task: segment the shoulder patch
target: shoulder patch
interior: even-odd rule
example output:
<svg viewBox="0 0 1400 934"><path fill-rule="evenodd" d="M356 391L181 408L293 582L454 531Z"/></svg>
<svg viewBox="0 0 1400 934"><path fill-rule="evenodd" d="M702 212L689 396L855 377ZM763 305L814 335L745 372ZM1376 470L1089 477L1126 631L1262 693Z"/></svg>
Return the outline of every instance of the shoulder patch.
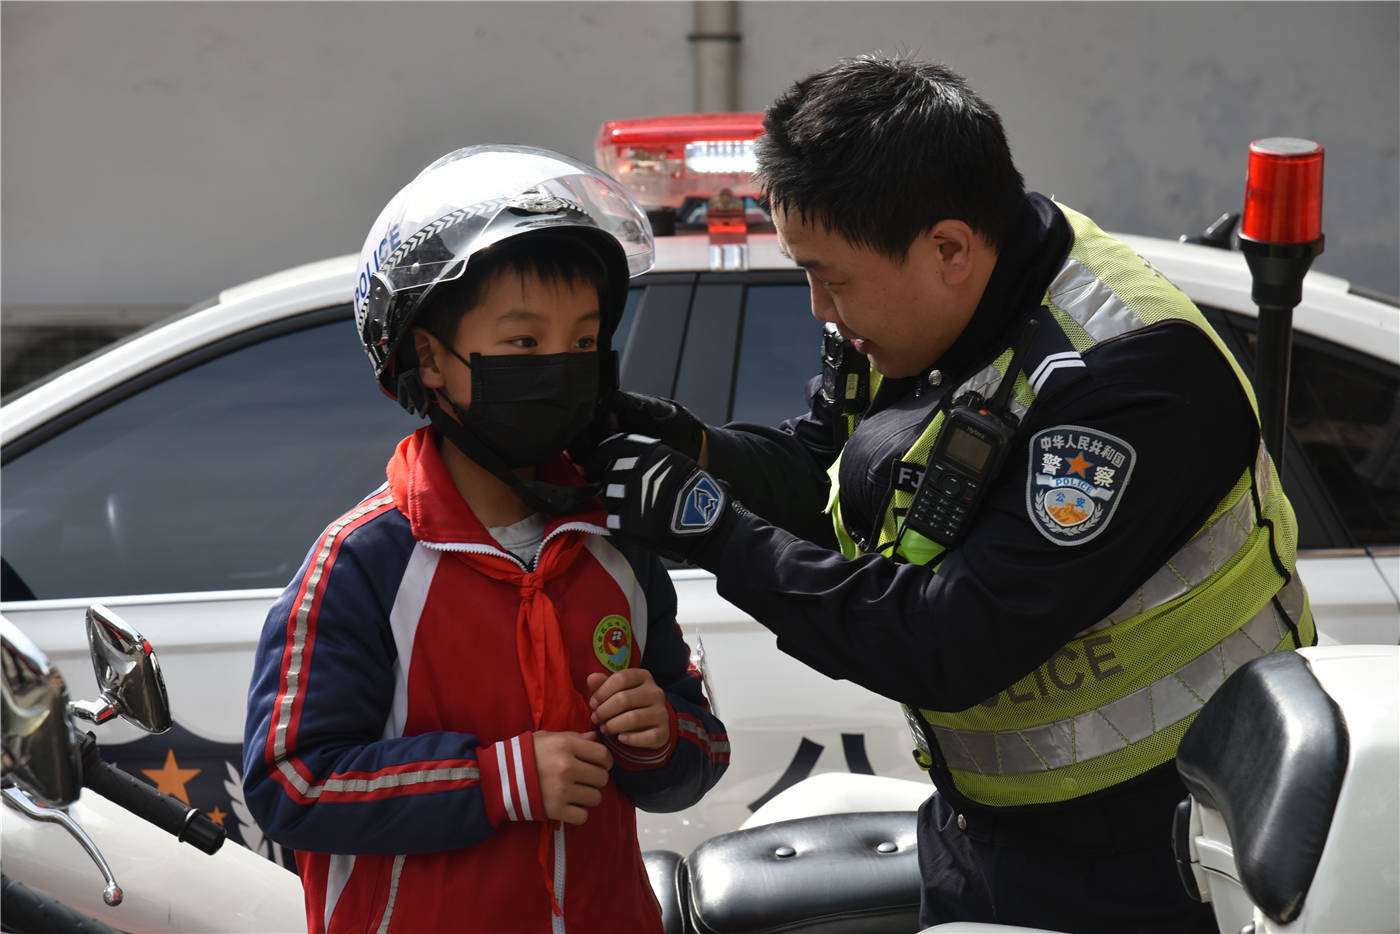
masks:
<svg viewBox="0 0 1400 934"><path fill-rule="evenodd" d="M1027 510L1032 523L1041 534L1057 545L1072 546L1092 540L1107 527L1128 484L1136 457L1133 447L1124 440L1103 432L1072 425L1060 425L1040 431L1030 439L1027 490Z"/></svg>
<svg viewBox="0 0 1400 934"><path fill-rule="evenodd" d="M725 505L724 493L714 480L701 469L696 468L686 483L678 500L671 524L671 532L680 535L692 535L707 532L716 522Z"/></svg>

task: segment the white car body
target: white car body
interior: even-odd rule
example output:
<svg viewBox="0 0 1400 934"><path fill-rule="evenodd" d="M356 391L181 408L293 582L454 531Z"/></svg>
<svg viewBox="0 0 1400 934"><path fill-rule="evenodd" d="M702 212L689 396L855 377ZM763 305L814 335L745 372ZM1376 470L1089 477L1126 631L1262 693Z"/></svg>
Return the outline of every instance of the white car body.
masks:
<svg viewBox="0 0 1400 934"><path fill-rule="evenodd" d="M66 812L98 845L124 895L117 907L104 904L102 876L67 830L55 823L37 822L7 809L4 818L4 869L8 876L110 926L129 932L274 934L305 930L302 888L296 876L242 846L228 842L211 856L200 852L97 794L85 792Z"/></svg>
<svg viewBox="0 0 1400 934"><path fill-rule="evenodd" d="M679 622L691 646L703 645L715 707L729 730L733 761L727 774L701 804L677 814L638 815L643 849L664 848L685 853L704 838L739 827L805 744L810 773L847 771L851 764L842 752L849 736L862 736L869 765L878 776L927 781L914 763L899 706L848 682L829 680L776 650L774 636L743 612L717 595L712 574L683 568L672 572L679 600ZM92 594L74 598L4 602L0 608L66 675L74 698L96 695L79 620L88 603L100 599L147 636L159 651L176 723L202 737L221 743L241 743L246 692L257 635L277 589L125 595ZM218 339L298 312L349 302L355 257L346 256L307 265L224 291L213 304L143 334L17 398L2 409L4 445L138 373ZM1397 644L1400 640L1400 550L1304 554L1299 561L1324 642ZM1400 345L1400 309L1350 293L1345 281L1313 272L1306 280L1294 327L1366 353L1382 356ZM1124 238L1197 301L1252 315L1249 274L1239 253L1154 239ZM659 239L657 272L708 270L710 249L703 236ZM772 235L755 235L747 246L750 269L793 269ZM103 733L105 747L137 738L136 730L118 724ZM7 816L4 829L7 851L16 822Z"/></svg>

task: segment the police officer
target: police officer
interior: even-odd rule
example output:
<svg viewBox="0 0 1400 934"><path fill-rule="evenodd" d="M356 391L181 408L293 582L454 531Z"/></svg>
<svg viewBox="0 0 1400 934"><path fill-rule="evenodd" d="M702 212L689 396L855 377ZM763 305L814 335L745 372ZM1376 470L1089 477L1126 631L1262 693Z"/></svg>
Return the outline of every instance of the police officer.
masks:
<svg viewBox="0 0 1400 934"><path fill-rule="evenodd" d="M848 679L904 704L923 765L939 789L919 811L922 923L969 920L1102 932L1214 930L1209 909L1190 900L1178 879L1169 842L1173 811L1186 794L1173 765L1179 739L1199 708L1234 668L1265 653L1313 644L1317 634L1295 566L1296 524L1262 440L1249 381L1191 301L1124 244L1106 235L1087 217L1023 187L997 114L946 67L912 60L856 57L799 81L768 108L757 168L784 249L808 274L814 316L834 327L808 412L773 430L753 425L705 426L671 401L620 394L616 406L623 429L598 451L612 527L716 573L719 592L777 634L779 648L831 677Z"/></svg>

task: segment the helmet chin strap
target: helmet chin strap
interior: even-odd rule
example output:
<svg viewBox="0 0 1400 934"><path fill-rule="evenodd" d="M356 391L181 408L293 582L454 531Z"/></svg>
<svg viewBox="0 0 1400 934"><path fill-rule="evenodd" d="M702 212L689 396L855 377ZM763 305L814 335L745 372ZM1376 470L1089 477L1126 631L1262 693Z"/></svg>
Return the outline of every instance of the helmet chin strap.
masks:
<svg viewBox="0 0 1400 934"><path fill-rule="evenodd" d="M598 483L582 487L569 487L537 480L523 481L506 462L483 441L445 411L437 399L442 398L456 411L456 407L441 389L427 405L427 415L434 428L461 452L509 486L526 505L535 510L553 515L560 515L580 510L596 496L602 487Z"/></svg>

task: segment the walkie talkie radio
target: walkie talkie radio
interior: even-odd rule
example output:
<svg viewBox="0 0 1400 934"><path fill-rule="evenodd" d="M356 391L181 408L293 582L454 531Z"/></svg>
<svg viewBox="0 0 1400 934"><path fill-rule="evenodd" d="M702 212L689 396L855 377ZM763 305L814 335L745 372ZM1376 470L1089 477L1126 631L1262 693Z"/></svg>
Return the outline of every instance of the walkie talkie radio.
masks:
<svg viewBox="0 0 1400 934"><path fill-rule="evenodd" d="M992 399L986 402L975 392L953 401L904 520L904 526L945 547L951 547L961 542L991 482L997 475L1013 442L1020 421L1006 409L1020 365L1035 333L1037 323L1033 318L1023 331L1004 375Z"/></svg>

